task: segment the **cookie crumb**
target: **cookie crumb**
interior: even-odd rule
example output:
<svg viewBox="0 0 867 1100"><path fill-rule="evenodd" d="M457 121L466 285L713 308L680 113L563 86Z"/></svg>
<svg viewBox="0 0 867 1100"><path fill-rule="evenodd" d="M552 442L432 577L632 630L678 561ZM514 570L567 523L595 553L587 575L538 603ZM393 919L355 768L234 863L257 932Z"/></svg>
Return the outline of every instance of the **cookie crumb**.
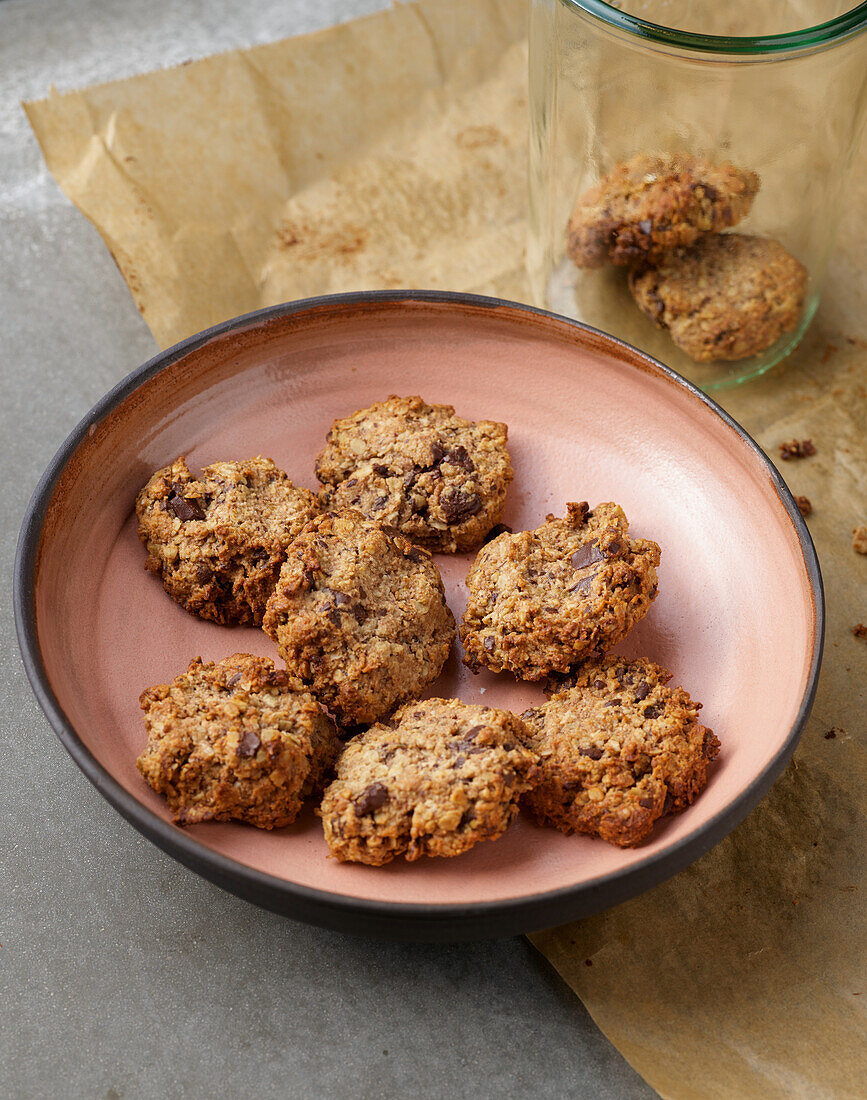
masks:
<svg viewBox="0 0 867 1100"><path fill-rule="evenodd" d="M812 456L816 454L816 449L811 439L807 439L801 441L797 440L781 443L779 446L780 455L782 460L798 459Z"/></svg>
<svg viewBox="0 0 867 1100"><path fill-rule="evenodd" d="M822 365L826 364L834 353L838 350L834 344L828 343L819 363Z"/></svg>
<svg viewBox="0 0 867 1100"><path fill-rule="evenodd" d="M809 516L812 512L812 505L810 500L805 496L795 496L795 502L802 516L805 517Z"/></svg>
<svg viewBox="0 0 867 1100"><path fill-rule="evenodd" d="M824 734L824 738L827 740L836 739L837 733L837 727L833 727Z"/></svg>
<svg viewBox="0 0 867 1100"><path fill-rule="evenodd" d="M858 553L863 554L867 554L867 525L860 525L852 530L852 547Z"/></svg>
<svg viewBox="0 0 867 1100"><path fill-rule="evenodd" d="M867 638L867 627L862 622L852 627L852 634L857 638Z"/></svg>

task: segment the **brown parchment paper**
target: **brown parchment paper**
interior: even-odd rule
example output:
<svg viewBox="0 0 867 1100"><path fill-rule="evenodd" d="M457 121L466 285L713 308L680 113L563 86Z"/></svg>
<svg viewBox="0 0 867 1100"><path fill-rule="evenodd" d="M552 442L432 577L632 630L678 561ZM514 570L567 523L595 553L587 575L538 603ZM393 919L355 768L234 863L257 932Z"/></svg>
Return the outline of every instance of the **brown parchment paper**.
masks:
<svg viewBox="0 0 867 1100"><path fill-rule="evenodd" d="M516 0L427 0L363 18L319 33L226 54L158 72L24 105L51 171L107 243L157 341L164 346L238 313L286 300L343 290L419 286L515 295L522 289L526 174L526 13Z"/></svg>
<svg viewBox="0 0 867 1100"><path fill-rule="evenodd" d="M101 232L151 330L163 346L238 313L291 298L335 291L405 286L471 290L526 300L523 259L526 218L526 53L524 4L515 0L423 0L309 36L250 49L24 105L51 170L65 192ZM813 501L809 522L822 564L828 601L826 656L814 712L791 767L741 827L691 868L640 897L596 917L532 937L628 1060L664 1097L861 1097L865 1086L865 880L867 760L864 745L867 642L853 636L852 626L867 619L867 559L851 549L851 527L867 521L867 227L867 149L862 150L822 308L798 352L764 379L723 394L722 402L775 458L781 440L812 437L818 454L779 466L794 492Z"/></svg>

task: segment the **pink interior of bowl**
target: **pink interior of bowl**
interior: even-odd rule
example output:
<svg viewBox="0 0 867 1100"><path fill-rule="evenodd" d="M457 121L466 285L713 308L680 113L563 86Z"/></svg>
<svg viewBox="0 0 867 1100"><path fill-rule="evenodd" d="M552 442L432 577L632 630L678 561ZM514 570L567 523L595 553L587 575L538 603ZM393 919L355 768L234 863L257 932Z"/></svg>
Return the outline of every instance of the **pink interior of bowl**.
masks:
<svg viewBox="0 0 867 1100"><path fill-rule="evenodd" d="M683 839L728 806L780 750L789 735L805 691L812 652L815 609L798 537L765 468L742 439L701 401L655 370L630 363L603 340L557 321L506 308L388 302L321 307L216 338L146 382L95 428L69 464L53 496L41 545L37 583L37 623L43 658L53 690L81 739L107 771L150 811L168 820L165 804L142 783L134 765L145 739L137 698L144 687L173 678L196 655L213 660L241 650L277 658L272 642L259 630L223 628L197 620L173 604L144 566L133 514L134 495L152 471L185 452L191 465L261 453L274 459L297 483L314 488L313 460L333 419L393 393L453 404L463 416L506 421L515 475L504 520L515 529L534 527L570 500L616 501L624 507L635 535L655 539L663 549L658 600L619 651L649 656L667 666L704 708L703 717L723 743L707 789L689 811L659 824L649 843L625 852L594 839L564 836L520 818L504 838L453 860L397 861L383 869L339 864L328 858L320 826L309 808L294 826L268 834L240 824L200 825L187 830L199 843L271 876L338 894L396 902L463 903L513 898L568 887L629 866ZM540 688L486 673L473 676L455 653L431 693L520 711L542 700ZM437 558L456 619L463 611L469 555Z"/></svg>

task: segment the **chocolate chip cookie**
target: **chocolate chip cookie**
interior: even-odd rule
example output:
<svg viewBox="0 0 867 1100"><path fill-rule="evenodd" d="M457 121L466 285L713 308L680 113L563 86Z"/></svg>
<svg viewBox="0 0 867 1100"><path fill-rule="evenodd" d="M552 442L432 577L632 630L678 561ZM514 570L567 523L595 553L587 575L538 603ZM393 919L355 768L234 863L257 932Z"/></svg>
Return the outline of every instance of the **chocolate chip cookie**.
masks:
<svg viewBox="0 0 867 1100"><path fill-rule="evenodd" d="M139 697L149 738L146 749L136 762L141 776L155 791L165 797L177 823L186 824L236 819L267 830L291 824L306 797L321 788L331 770L339 746L334 726L310 694L297 689L285 671L275 669L272 661L245 654L236 654L218 662L204 664L199 657L192 661L187 671L170 682L149 688Z"/></svg>
<svg viewBox="0 0 867 1100"><path fill-rule="evenodd" d="M649 660L608 657L579 671L571 688L553 696L548 703L521 715L530 733L525 742L541 759L542 779L524 798L524 803L541 823L552 825L567 835L577 832L594 835L623 848L637 845L649 835L657 818L689 807L707 784L707 767L719 753L720 743L711 731L698 722L699 707L682 688L666 686L672 674Z"/></svg>
<svg viewBox="0 0 867 1100"><path fill-rule="evenodd" d="M454 617L446 604L442 580L428 552L353 510L340 513L325 513L311 522L294 542L267 607L263 625L291 671L345 724L375 722L405 700L416 696L441 673L455 635Z"/></svg>
<svg viewBox="0 0 867 1100"><path fill-rule="evenodd" d="M198 478L191 473L183 457L153 475L137 496L138 535L147 550L146 568L160 577L169 596L191 613L220 624L261 623L267 598L273 590L290 541L319 510L318 498L307 489L295 487L287 475L268 459L259 457L243 461L217 462L205 467Z"/></svg>
<svg viewBox="0 0 867 1100"><path fill-rule="evenodd" d="M539 680L552 672L563 672L617 644L647 612L656 594L660 547L653 541L628 538L628 519L618 505L604 502L591 511L586 503L569 503L564 520L548 516L546 523L534 531L501 534L481 549L466 579L469 596L459 633L465 649L464 663L475 671L482 665L495 672L508 671L526 680Z"/></svg>
<svg viewBox="0 0 867 1100"><path fill-rule="evenodd" d="M675 343L697 362L736 361L761 353L798 324L809 279L806 268L773 239L737 234L705 236L689 248L672 253L655 266L637 268L629 274L629 287L638 306L662 329L667 329Z"/></svg>
<svg viewBox="0 0 867 1100"><path fill-rule="evenodd" d="M410 862L424 856L457 856L480 841L500 837L517 813L519 797L536 782L538 757L520 743L527 733L520 719L510 712L444 699L430 699L405 705L386 723L376 725L351 740L340 757L335 781L327 788L319 811L330 853L339 860L381 866L403 853Z"/></svg>
<svg viewBox="0 0 867 1100"><path fill-rule="evenodd" d="M719 231L739 223L749 211L760 184L758 174L726 163L714 164L686 154L638 155L618 165L580 198L567 226L567 254L581 268L599 268L606 260L619 265L630 265L642 260L657 261L673 248L691 244L703 234Z"/></svg>
<svg viewBox="0 0 867 1100"><path fill-rule="evenodd" d="M452 553L477 547L502 514L513 471L506 447L507 425L489 421L470 422L458 416L450 405L427 405L420 397L392 397L335 422L328 435L328 443L316 461L316 474L325 487L322 495L326 507L337 510L353 507L381 523L394 526L413 542L436 552Z"/></svg>

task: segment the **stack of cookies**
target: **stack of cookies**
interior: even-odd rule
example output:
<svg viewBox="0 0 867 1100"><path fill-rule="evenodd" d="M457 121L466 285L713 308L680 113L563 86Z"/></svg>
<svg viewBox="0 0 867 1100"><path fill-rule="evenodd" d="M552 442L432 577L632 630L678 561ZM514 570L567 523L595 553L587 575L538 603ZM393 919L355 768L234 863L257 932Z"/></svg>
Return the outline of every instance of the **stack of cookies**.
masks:
<svg viewBox="0 0 867 1100"><path fill-rule="evenodd" d="M328 850L338 859L379 866L397 857L453 856L502 835L523 804L542 825L601 837L622 847L641 843L661 815L688 807L702 788L719 743L697 720L699 706L654 662L607 655L648 611L656 594L660 548L650 540L630 538L627 518L616 504L569 503L564 518L549 517L539 529L514 533L500 523L513 473L503 423L464 420L449 406L393 396L334 423L316 463L320 493L298 488L268 459L213 463L195 477L182 458L154 474L136 498L139 536L167 593L189 612L219 624L257 623L274 642L285 667L243 653L206 665L197 658L171 683L149 688L140 696L149 740L137 766L147 784L164 796L178 824L236 819L267 830L292 823L306 799L317 798ZM551 698L523 714L425 695L440 675L455 641L456 626L433 554L478 551L466 579L469 598L460 628L464 664L543 684Z"/></svg>
<svg viewBox="0 0 867 1100"><path fill-rule="evenodd" d="M636 304L659 327L668 331L675 343L695 361L741 360L761 353L798 324L809 279L805 267L774 239L724 231L746 218L761 184L757 173L728 164L714 164L686 154L640 155L619 164L578 200L567 227L567 253L579 268L598 268L607 262L629 268L628 284Z"/></svg>

